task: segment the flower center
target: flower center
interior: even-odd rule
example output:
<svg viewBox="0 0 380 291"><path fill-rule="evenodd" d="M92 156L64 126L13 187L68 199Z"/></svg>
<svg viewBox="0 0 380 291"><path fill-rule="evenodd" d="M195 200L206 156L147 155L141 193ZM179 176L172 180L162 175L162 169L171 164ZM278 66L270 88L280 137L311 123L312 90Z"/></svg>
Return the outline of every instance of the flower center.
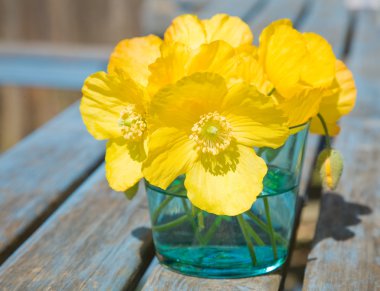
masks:
<svg viewBox="0 0 380 291"><path fill-rule="evenodd" d="M197 145L197 149L203 153L211 153L212 155L216 155L223 151L231 144L232 136L232 129L230 124L225 117L221 115L217 112L211 112L201 116L199 121L192 126L192 132L189 138L194 141Z"/></svg>
<svg viewBox="0 0 380 291"><path fill-rule="evenodd" d="M147 125L143 116L135 111L135 105L127 105L120 113L119 126L121 129L122 134L125 139L129 141L139 141L142 137L147 127Z"/></svg>

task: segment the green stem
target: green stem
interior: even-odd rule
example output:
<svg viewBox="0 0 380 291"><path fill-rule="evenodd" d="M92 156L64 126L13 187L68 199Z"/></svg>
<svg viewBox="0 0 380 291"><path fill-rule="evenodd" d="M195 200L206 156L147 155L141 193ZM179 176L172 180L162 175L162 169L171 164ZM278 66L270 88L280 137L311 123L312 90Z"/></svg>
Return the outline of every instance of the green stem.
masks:
<svg viewBox="0 0 380 291"><path fill-rule="evenodd" d="M266 197L263 198L264 202L265 210L268 223L270 234L270 238L274 255L274 258L277 259L277 250L276 243L275 241L273 228L271 220L269 205L268 198Z"/></svg>
<svg viewBox="0 0 380 291"><path fill-rule="evenodd" d="M245 212L260 228L268 234L270 235L270 231L265 223L262 221L251 212L249 211ZM274 234L276 240L281 244L285 246L287 245L287 241L280 235L277 233Z"/></svg>
<svg viewBox="0 0 380 291"><path fill-rule="evenodd" d="M188 220L188 216L186 215L184 215L168 223L160 225L154 226L153 225L153 230L158 232L170 230L170 229L179 225L187 221Z"/></svg>
<svg viewBox="0 0 380 291"><path fill-rule="evenodd" d="M266 244L263 241L255 231L250 227L249 223L246 223L247 230L249 234L256 242L259 246L263 246Z"/></svg>
<svg viewBox="0 0 380 291"><path fill-rule="evenodd" d="M214 235L223 219L222 218L221 216L217 216L214 221L213 223L210 227L206 233L204 237L204 242L207 246L212 237Z"/></svg>
<svg viewBox="0 0 380 291"><path fill-rule="evenodd" d="M164 200L157 208L154 212L152 216L153 225L154 224L156 224L159 216L161 212L169 203L174 197L175 196L169 196L164 199Z"/></svg>
<svg viewBox="0 0 380 291"><path fill-rule="evenodd" d="M317 115L319 119L320 120L322 125L325 132L326 142L326 147L329 149L331 149L331 138L329 134L327 125L323 117L319 112Z"/></svg>
<svg viewBox="0 0 380 291"><path fill-rule="evenodd" d="M187 214L186 215L193 228L195 235L197 239L201 245L205 245L204 240L201 235L197 224L195 223L194 218L192 214L193 212L193 208L191 212L184 198L181 198L181 201L185 210Z"/></svg>
<svg viewBox="0 0 380 291"><path fill-rule="evenodd" d="M245 240L247 245L248 249L253 265L256 265L257 263L256 255L255 254L253 245L249 237L245 223L244 219L242 215L238 215L237 218L239 224Z"/></svg>

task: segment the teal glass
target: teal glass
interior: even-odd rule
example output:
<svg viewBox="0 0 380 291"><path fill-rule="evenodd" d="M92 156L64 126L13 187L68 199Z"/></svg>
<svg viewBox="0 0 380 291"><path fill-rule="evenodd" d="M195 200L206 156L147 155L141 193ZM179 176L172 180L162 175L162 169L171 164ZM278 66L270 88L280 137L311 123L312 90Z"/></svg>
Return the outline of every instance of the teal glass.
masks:
<svg viewBox="0 0 380 291"><path fill-rule="evenodd" d="M254 150L267 162L268 172L264 180L264 189L250 210L239 216L232 217L215 215L201 210L193 206L186 196L186 190L184 186L184 176L178 177L165 191L146 182L146 186L156 253L160 263L175 271L188 275L210 278L241 278L268 273L280 267L287 259L289 244L294 221L296 202L302 167L303 156L308 130L307 124L300 131L290 136L285 144L279 149L260 148Z"/></svg>

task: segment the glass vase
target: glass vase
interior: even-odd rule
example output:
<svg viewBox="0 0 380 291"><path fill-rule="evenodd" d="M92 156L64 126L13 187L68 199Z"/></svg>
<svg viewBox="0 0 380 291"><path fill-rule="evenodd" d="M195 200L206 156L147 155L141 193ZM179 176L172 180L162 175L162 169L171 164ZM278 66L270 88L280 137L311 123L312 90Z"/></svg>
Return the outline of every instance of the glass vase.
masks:
<svg viewBox="0 0 380 291"><path fill-rule="evenodd" d="M186 196L186 190L184 186L184 176L178 177L165 191L146 183L147 193L151 218L153 237L157 256L160 262L175 271L188 275L210 278L238 278L264 274L279 268L287 259L289 244L294 221L296 202L302 167L303 155L309 126L304 126L302 130L290 136L287 141L282 147L277 149L261 148L254 150L267 162L268 172L264 180L264 189L250 210L241 215L232 217L215 215L201 210L192 205Z"/></svg>

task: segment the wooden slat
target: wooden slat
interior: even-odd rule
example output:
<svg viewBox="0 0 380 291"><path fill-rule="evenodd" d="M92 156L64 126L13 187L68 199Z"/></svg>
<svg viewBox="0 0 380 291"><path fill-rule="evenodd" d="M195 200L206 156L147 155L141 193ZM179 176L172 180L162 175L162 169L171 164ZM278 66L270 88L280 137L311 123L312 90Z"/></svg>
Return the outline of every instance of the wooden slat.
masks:
<svg viewBox="0 0 380 291"><path fill-rule="evenodd" d="M217 13L225 13L245 19L252 13L253 13L255 9L260 9L260 5L263 4L263 0L233 0L235 1L227 0L212 0L197 14L201 18L208 18L212 16Z"/></svg>
<svg viewBox="0 0 380 291"><path fill-rule="evenodd" d="M0 263L4 260L26 237L38 227L41 223L71 192L101 161L104 150L104 143L95 141L84 129L78 109L78 103L75 103L71 108L29 136L10 150L0 156Z"/></svg>
<svg viewBox="0 0 380 291"><path fill-rule="evenodd" d="M313 248L310 254L305 276L304 290L380 290L380 267L379 260L380 238L380 190L379 176L380 152L379 148L380 138L380 109L376 103L380 94L380 86L378 82L380 75L379 40L380 28L374 12L361 12L359 16L354 41L352 59L350 63L358 85L358 102L353 114L343 119L342 126L342 131L335 141L334 146L341 151L345 159L345 167L340 185L335 192L327 192L323 194L320 214Z"/></svg>
<svg viewBox="0 0 380 291"><path fill-rule="evenodd" d="M133 201L128 201L123 194L111 191L104 177L104 171L102 166L63 204L61 208L50 217L38 230L0 269L0 276L1 288L7 290L123 290L127 287L132 290L143 271L149 263L153 256L153 248L145 193L139 192Z"/></svg>

